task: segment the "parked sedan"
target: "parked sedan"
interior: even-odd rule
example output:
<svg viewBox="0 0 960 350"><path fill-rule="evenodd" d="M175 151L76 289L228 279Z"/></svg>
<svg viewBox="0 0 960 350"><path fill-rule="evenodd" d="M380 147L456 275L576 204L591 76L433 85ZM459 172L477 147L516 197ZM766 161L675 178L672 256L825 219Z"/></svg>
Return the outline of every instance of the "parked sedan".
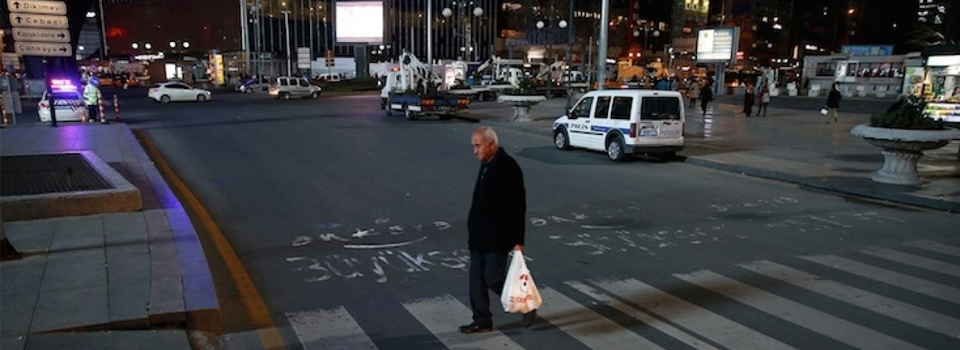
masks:
<svg viewBox="0 0 960 350"><path fill-rule="evenodd" d="M178 82L168 82L159 84L150 88L147 96L158 102L165 104L174 101L191 101L204 102L210 100L212 96L210 91L203 89L194 88L186 84Z"/></svg>
<svg viewBox="0 0 960 350"><path fill-rule="evenodd" d="M81 117L86 111L85 104L80 94L74 91L68 92L58 92L54 93L55 100L56 116L58 122L67 121L81 121ZM44 92L38 104L38 112L41 122L51 122L49 97L48 93Z"/></svg>

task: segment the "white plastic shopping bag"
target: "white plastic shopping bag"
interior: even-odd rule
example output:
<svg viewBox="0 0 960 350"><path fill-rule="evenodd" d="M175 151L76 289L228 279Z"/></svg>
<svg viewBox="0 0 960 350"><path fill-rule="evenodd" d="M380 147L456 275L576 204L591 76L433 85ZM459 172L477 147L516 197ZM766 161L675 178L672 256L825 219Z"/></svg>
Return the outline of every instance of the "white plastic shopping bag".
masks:
<svg viewBox="0 0 960 350"><path fill-rule="evenodd" d="M527 267L521 251L515 249L508 271L506 279L501 295L501 302L505 312L514 313L528 313L539 308L542 303L541 296Z"/></svg>

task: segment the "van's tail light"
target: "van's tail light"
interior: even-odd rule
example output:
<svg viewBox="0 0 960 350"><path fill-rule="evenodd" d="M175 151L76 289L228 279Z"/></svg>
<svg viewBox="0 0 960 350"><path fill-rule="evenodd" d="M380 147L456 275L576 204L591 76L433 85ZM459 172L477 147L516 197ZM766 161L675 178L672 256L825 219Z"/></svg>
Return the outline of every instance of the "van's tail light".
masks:
<svg viewBox="0 0 960 350"><path fill-rule="evenodd" d="M636 138L637 136L637 124L635 123L631 123L630 126L630 130L629 134L630 138Z"/></svg>

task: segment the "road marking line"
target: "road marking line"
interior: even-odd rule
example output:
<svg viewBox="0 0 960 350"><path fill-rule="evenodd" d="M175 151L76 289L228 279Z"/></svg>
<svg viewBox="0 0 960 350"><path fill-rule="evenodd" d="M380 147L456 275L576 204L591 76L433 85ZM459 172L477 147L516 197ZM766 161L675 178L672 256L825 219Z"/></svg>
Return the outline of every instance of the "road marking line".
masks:
<svg viewBox="0 0 960 350"><path fill-rule="evenodd" d="M634 279L628 279L620 281L591 281L591 282L621 298L657 314L678 325L690 330L723 346L730 349L742 349L746 348L776 350L790 350L794 348L759 332L700 307L683 299Z"/></svg>
<svg viewBox="0 0 960 350"><path fill-rule="evenodd" d="M357 349L376 350L376 346L345 308L339 306L337 309L287 313L288 319L305 350L316 349L350 350Z"/></svg>
<svg viewBox="0 0 960 350"><path fill-rule="evenodd" d="M143 144L145 150L163 176L185 200L188 208L192 209L219 253L244 303L250 320L257 329L257 332L263 346L267 349L286 349L287 347L281 335L274 324L266 305L244 267L240 259L222 231L199 200L172 169L156 147L149 136L143 130L133 130Z"/></svg>
<svg viewBox="0 0 960 350"><path fill-rule="evenodd" d="M840 270L848 273L870 279L887 284L957 304L960 304L960 289L955 288L924 280L915 277L892 271L875 267L869 265L844 258L830 255L826 256L814 256L800 257L803 259Z"/></svg>
<svg viewBox="0 0 960 350"><path fill-rule="evenodd" d="M866 349L923 349L917 346L811 308L801 304L710 271L702 270L687 274L674 274L675 277L725 296L780 318L857 348Z"/></svg>
<svg viewBox="0 0 960 350"><path fill-rule="evenodd" d="M539 289L545 307L537 311L538 316L544 319L582 343L593 349L609 349L620 348L627 344L632 348L641 349L664 349L658 345L642 337L552 289L544 288Z"/></svg>
<svg viewBox="0 0 960 350"><path fill-rule="evenodd" d="M564 283L592 298L610 306L625 314L630 316L659 331L695 349L708 350L719 350L688 333L632 307L622 302L583 283L573 281L569 281Z"/></svg>
<svg viewBox="0 0 960 350"><path fill-rule="evenodd" d="M960 337L960 320L937 313L853 287L847 286L840 283L769 261L756 261L738 265L742 268L762 274L806 289L898 320L953 337Z"/></svg>
<svg viewBox="0 0 960 350"><path fill-rule="evenodd" d="M891 261L949 275L956 277L960 277L960 266L912 254L902 252L890 249L876 247L872 247L862 251L863 253Z"/></svg>
<svg viewBox="0 0 960 350"><path fill-rule="evenodd" d="M914 242L910 242L904 243L905 245L919 248L951 256L960 257L960 248L953 246L943 244L930 241L916 241Z"/></svg>
<svg viewBox="0 0 960 350"><path fill-rule="evenodd" d="M441 297L408 303L402 305L448 348L453 349L499 349L506 350L523 348L497 330L481 334L462 334L457 330L458 324L471 320L472 314L470 309L450 295L446 295Z"/></svg>

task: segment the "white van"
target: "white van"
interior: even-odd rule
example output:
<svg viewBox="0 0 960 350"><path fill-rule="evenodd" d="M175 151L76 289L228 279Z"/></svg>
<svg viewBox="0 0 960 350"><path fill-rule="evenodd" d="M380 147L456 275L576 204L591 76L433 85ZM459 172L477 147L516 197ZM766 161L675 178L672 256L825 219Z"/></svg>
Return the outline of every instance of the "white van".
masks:
<svg viewBox="0 0 960 350"><path fill-rule="evenodd" d="M569 113L557 119L553 124L555 146L562 151L574 147L605 151L611 160L620 161L628 154L646 153L666 158L671 157L684 148L684 132L685 114L682 96L679 92L671 91L637 90L603 90L587 92Z"/></svg>

